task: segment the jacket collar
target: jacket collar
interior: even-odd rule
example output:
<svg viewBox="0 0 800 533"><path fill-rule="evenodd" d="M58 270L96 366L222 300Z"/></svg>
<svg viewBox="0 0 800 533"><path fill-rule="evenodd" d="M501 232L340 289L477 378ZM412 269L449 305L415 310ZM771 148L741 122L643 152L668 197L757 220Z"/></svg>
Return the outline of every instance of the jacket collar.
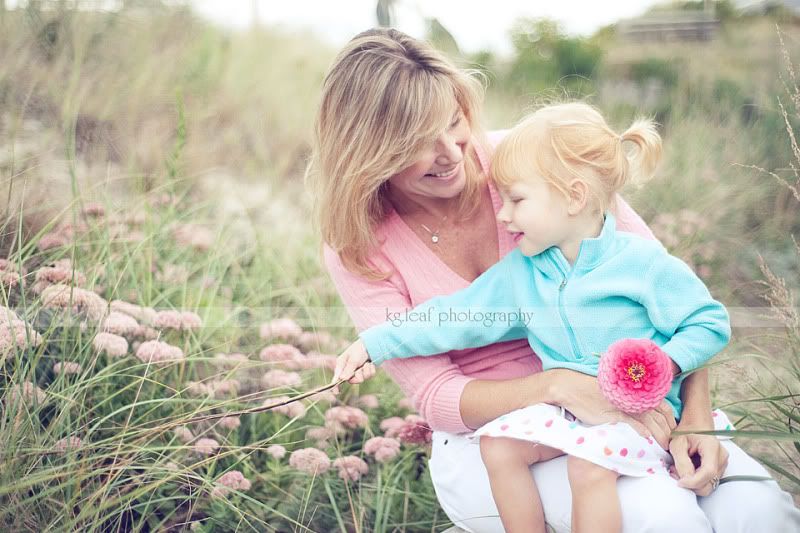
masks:
<svg viewBox="0 0 800 533"><path fill-rule="evenodd" d="M552 278L559 279L569 276L572 270L583 271L590 270L602 261L614 241L616 232L616 219L611 213L607 212L604 217L604 222L601 232L597 237L585 239L581 242L575 263L571 266L559 248L554 246L530 258L534 266Z"/></svg>

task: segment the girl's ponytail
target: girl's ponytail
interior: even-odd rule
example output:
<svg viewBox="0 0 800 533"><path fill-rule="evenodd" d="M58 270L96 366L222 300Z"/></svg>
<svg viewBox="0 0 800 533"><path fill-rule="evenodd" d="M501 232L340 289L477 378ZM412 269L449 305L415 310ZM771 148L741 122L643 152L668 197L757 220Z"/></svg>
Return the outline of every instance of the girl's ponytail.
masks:
<svg viewBox="0 0 800 533"><path fill-rule="evenodd" d="M662 151L662 140L657 131L655 122L648 119L637 119L620 137L621 143L632 142L637 146L637 150L631 154L625 154L629 167L629 171L621 175L627 174L626 180L636 184L641 184L653 177L656 168L660 160Z"/></svg>

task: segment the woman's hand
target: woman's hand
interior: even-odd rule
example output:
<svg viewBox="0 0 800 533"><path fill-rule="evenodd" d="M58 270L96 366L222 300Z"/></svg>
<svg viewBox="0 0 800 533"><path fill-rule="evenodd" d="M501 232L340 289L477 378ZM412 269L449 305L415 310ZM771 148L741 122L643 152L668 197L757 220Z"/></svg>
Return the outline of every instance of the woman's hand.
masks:
<svg viewBox="0 0 800 533"><path fill-rule="evenodd" d="M601 392L595 377L564 369L554 369L547 372L555 377L551 386L554 403L567 409L579 419L584 422L592 425L615 422L626 422L644 437L652 437L666 450L669 445L671 432L677 425L671 408L667 402L662 402L657 409L634 415L625 414L612 405Z"/></svg>
<svg viewBox="0 0 800 533"><path fill-rule="evenodd" d="M349 346L337 359L332 383L337 383L341 380L346 380L352 384L358 384L374 376L376 372L375 366L369 360L369 355L362 341L359 339ZM338 393L338 386L333 389L334 394Z"/></svg>
<svg viewBox="0 0 800 533"><path fill-rule="evenodd" d="M729 453L720 443L715 435L685 434L673 437L669 446L669 450L674 460L674 469L679 479L679 485L692 491L699 496L708 496L715 488L727 468ZM677 431L709 431L714 429L713 424L709 427L701 427L683 422L677 426Z"/></svg>

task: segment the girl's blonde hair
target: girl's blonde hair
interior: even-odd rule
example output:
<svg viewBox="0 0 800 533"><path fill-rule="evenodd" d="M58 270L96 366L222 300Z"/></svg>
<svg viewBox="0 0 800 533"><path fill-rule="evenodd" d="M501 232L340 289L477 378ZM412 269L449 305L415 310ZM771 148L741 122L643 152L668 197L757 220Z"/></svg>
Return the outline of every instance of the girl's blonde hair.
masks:
<svg viewBox="0 0 800 533"><path fill-rule="evenodd" d="M569 183L576 178L586 181L590 193L589 206L604 212L613 204L613 195L629 182L641 183L652 177L661 155L662 143L654 122L647 119L638 119L621 135L611 129L597 109L587 104L578 102L549 105L541 108L525 118L509 132L496 149L492 162L492 177L500 186L507 187L517 180L540 176L567 196ZM623 145L628 140L638 148L630 155Z"/></svg>
<svg viewBox="0 0 800 533"><path fill-rule="evenodd" d="M484 88L472 73L462 71L431 46L394 29L372 29L354 37L337 56L324 81L315 127L313 151L306 172L306 181L313 196L315 221L321 232L323 241L336 251L346 268L355 273L374 279L385 278L389 273L379 271L366 259L376 243L374 230L390 209L385 198L388 178L415 162L415 158L449 126L459 105L473 132L473 142L481 137L478 116ZM469 217L479 205L480 187L485 180L475 148L469 145L465 157L466 185L459 198L458 216Z"/></svg>

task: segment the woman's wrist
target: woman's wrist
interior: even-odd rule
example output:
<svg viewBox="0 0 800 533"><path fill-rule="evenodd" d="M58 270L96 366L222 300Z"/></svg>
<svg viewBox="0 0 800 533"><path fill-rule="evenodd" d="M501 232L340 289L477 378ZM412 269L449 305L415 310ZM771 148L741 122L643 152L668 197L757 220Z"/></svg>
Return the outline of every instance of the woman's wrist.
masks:
<svg viewBox="0 0 800 533"><path fill-rule="evenodd" d="M541 402L561 406L568 402L568 398L569 388L565 382L570 371L557 368L535 374L531 377L535 376L544 381L544 386L540 389L545 397L537 400L525 398L523 400L524 405L528 405Z"/></svg>

